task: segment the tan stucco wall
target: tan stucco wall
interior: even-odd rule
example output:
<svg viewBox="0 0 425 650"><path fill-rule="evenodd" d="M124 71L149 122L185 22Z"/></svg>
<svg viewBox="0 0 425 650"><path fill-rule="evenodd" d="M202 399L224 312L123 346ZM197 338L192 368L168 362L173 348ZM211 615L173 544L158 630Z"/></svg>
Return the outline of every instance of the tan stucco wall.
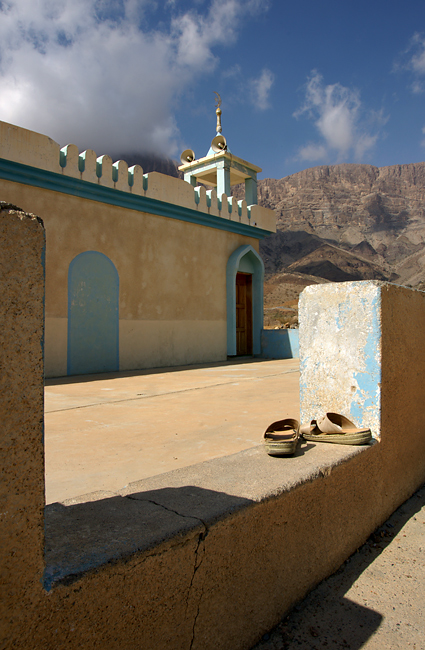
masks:
<svg viewBox="0 0 425 650"><path fill-rule="evenodd" d="M47 376L54 376L58 377L67 375L67 338L68 318L53 318L46 316L45 321L45 367L47 370Z"/></svg>
<svg viewBox="0 0 425 650"><path fill-rule="evenodd" d="M0 193L4 198L42 216L46 230L46 376L60 376L66 374L67 327L67 284L69 264L78 253L90 250L101 252L111 259L118 271L120 282L119 314L120 322L120 370L221 360L227 356L226 321L226 266L229 256L241 245L250 244L258 251L258 240L248 237L174 219L143 213L48 190L0 180Z"/></svg>
<svg viewBox="0 0 425 650"><path fill-rule="evenodd" d="M184 365L225 359L226 349L222 347L226 344L226 320L197 320L164 320L158 321L136 320L120 320L120 369L133 369L159 367L166 366L171 358L174 365Z"/></svg>

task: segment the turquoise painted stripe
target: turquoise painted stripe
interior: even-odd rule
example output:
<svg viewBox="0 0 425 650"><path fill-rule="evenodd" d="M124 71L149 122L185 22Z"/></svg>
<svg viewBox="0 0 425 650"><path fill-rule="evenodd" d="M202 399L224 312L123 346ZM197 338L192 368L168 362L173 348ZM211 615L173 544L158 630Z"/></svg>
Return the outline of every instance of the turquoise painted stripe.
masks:
<svg viewBox="0 0 425 650"><path fill-rule="evenodd" d="M269 231L233 221L180 206L143 196L136 195L56 173L0 158L0 178L10 181L76 196L87 199L120 207L183 221L247 236L258 239L262 239L270 235Z"/></svg>

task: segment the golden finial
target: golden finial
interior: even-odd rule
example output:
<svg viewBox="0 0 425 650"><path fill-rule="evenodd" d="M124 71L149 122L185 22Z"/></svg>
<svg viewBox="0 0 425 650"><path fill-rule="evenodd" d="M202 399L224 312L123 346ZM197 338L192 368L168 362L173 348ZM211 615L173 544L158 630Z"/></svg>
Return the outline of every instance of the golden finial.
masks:
<svg viewBox="0 0 425 650"><path fill-rule="evenodd" d="M221 117L222 112L220 107L222 102L219 92L213 91L216 97L216 105L217 125L216 130L217 134L222 134Z"/></svg>

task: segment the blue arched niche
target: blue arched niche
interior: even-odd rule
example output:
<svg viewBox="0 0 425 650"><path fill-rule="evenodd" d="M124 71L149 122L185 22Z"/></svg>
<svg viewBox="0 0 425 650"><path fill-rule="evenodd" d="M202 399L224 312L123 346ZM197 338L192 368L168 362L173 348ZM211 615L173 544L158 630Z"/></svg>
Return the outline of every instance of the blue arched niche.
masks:
<svg viewBox="0 0 425 650"><path fill-rule="evenodd" d="M96 251L87 251L76 256L70 264L68 275L68 356L67 371L69 375L115 371L119 369L119 276L114 264L106 255Z"/></svg>
<svg viewBox="0 0 425 650"><path fill-rule="evenodd" d="M252 246L248 245L243 245L233 252L228 261L226 272L227 296L227 353L230 357L236 355L236 275L238 271L252 274L253 330L253 355L261 354L261 332L263 325L263 299L264 265L262 259Z"/></svg>

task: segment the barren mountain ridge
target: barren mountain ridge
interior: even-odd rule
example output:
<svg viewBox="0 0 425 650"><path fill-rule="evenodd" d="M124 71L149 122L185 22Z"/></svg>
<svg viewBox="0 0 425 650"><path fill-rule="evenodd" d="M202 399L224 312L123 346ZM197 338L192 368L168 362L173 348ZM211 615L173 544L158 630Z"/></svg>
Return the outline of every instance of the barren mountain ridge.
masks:
<svg viewBox="0 0 425 650"><path fill-rule="evenodd" d="M277 232L261 242L260 249L266 268L266 307L296 307L297 294L305 285L308 275L310 282L380 279L420 288L425 284L425 162L379 168L362 164L344 164L310 168L279 180L265 179L258 182L258 202L275 210L277 217ZM235 193L241 193L241 187Z"/></svg>

